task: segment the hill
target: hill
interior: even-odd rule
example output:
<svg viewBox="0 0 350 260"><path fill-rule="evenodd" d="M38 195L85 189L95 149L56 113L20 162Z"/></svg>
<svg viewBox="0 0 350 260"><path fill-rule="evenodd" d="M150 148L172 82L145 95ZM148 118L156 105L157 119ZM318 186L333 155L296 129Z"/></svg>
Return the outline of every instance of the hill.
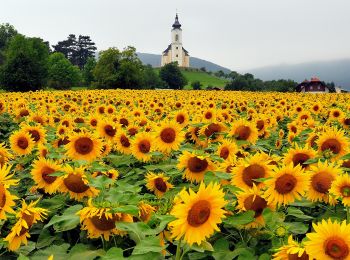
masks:
<svg viewBox="0 0 350 260"><path fill-rule="evenodd" d="M216 72L220 70L224 71L225 73L229 73L230 69L221 66L211 62L201 59L193 57L190 57L190 64L191 68L195 68L199 69L203 67L205 67L207 71L209 71ZM161 55L144 53L137 53L137 54L140 59L145 65L149 64L153 67L160 67L161 65Z"/></svg>
<svg viewBox="0 0 350 260"><path fill-rule="evenodd" d="M201 82L203 90L204 89L205 89L209 86L222 88L226 85L227 81L227 80L217 77L216 76L202 71L194 70L190 69L190 70L185 69L181 69L182 72L187 79L188 83L185 87L185 89L190 89L191 87L191 83L195 81L197 81ZM159 73L160 68L155 68L155 70Z"/></svg>
<svg viewBox="0 0 350 260"><path fill-rule="evenodd" d="M257 78L260 78L264 80L285 79L291 79L300 82L305 79L309 79L313 76L317 76L322 80L326 82L334 82L338 86L340 86L345 89L350 90L350 59L344 59L342 60L324 61L314 62L310 62L298 64L291 65L287 64L283 64L274 66L265 67L241 71L241 73L246 73L248 72L252 74Z"/></svg>

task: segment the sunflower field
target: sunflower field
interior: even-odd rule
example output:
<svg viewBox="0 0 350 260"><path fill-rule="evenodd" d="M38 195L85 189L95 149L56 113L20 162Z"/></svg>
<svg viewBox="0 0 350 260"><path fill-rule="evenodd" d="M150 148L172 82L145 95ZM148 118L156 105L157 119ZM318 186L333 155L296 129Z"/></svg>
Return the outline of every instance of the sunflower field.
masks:
<svg viewBox="0 0 350 260"><path fill-rule="evenodd" d="M295 94L210 91L124 90L84 90L80 91L46 91L23 93L0 93L0 259L104 259L212 259L216 260L247 259L303 259L350 259L350 97L346 94Z"/></svg>

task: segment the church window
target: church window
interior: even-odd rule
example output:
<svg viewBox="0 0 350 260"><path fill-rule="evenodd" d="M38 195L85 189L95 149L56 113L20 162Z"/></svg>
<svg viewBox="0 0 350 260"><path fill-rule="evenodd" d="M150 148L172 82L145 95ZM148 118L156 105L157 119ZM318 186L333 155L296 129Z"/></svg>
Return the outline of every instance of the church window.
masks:
<svg viewBox="0 0 350 260"><path fill-rule="evenodd" d="M175 48L178 49L178 47Z"/></svg>
<svg viewBox="0 0 350 260"><path fill-rule="evenodd" d="M178 55L175 56L178 57Z"/></svg>
<svg viewBox="0 0 350 260"><path fill-rule="evenodd" d="M180 40L179 39L178 33L177 35L176 33L175 40L176 41Z"/></svg>

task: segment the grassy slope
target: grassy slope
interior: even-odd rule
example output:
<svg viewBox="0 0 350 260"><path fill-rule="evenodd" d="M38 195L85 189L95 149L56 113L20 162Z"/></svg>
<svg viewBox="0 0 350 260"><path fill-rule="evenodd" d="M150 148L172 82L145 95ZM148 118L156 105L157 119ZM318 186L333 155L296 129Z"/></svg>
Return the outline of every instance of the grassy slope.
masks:
<svg viewBox="0 0 350 260"><path fill-rule="evenodd" d="M225 86L227 81L225 80L201 71L188 71L182 70L182 72L187 79L188 81L188 85L184 88L187 89L191 88L191 83L195 81L200 81L203 86L202 88L204 89L208 87L208 86L217 87L223 87ZM158 72L159 72L159 68L154 69Z"/></svg>

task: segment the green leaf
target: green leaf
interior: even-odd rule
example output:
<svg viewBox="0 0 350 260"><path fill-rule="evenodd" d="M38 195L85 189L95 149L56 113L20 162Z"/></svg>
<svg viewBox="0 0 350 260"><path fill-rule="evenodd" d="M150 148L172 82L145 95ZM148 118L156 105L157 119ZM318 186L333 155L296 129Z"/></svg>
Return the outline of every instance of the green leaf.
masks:
<svg viewBox="0 0 350 260"><path fill-rule="evenodd" d="M49 231L50 230L43 228L39 236L36 244L36 248L39 249L46 247L52 244L52 242L56 240L57 236L51 236L51 235Z"/></svg>
<svg viewBox="0 0 350 260"><path fill-rule="evenodd" d="M238 226L248 224L255 220L254 219L255 212L250 210L243 213L237 214L233 216L229 216L228 218L224 220L224 223L230 225L234 226Z"/></svg>
<svg viewBox="0 0 350 260"><path fill-rule="evenodd" d="M350 153L347 154L340 158L342 160L350 160Z"/></svg>
<svg viewBox="0 0 350 260"><path fill-rule="evenodd" d="M70 246L69 244L62 244L60 245L53 245L45 249L42 249L37 251L31 256L31 260L39 260L46 259L50 256L52 255L54 256L54 260L66 260L68 259L68 255L67 251Z"/></svg>
<svg viewBox="0 0 350 260"><path fill-rule="evenodd" d="M270 260L271 258L271 256L269 254L265 253L261 255L260 255L258 259L259 260Z"/></svg>
<svg viewBox="0 0 350 260"><path fill-rule="evenodd" d="M110 249L109 249L105 255L101 257L101 260L122 260L124 259L123 254L123 249L114 247Z"/></svg>
<svg viewBox="0 0 350 260"><path fill-rule="evenodd" d="M153 232L153 231L146 223L142 222L131 222L133 223L125 222L117 222L116 224L116 228L123 231L131 232L137 236L134 239L137 245L141 240L145 238L146 235L154 233Z"/></svg>
<svg viewBox="0 0 350 260"><path fill-rule="evenodd" d="M115 208L113 208L113 212L119 213L123 213L130 214L135 216L138 215L139 211L139 208L137 206L133 205L125 205L127 206L122 206Z"/></svg>
<svg viewBox="0 0 350 260"><path fill-rule="evenodd" d="M160 252L165 248L161 246L160 243L159 237L151 236L150 236L141 240L135 247L132 253L132 255L142 255L149 252L153 252L158 253Z"/></svg>
<svg viewBox="0 0 350 260"><path fill-rule="evenodd" d="M316 163L321 159L317 157L316 158L312 158L304 162L303 164L308 164L306 165L311 164L312 164Z"/></svg>
<svg viewBox="0 0 350 260"><path fill-rule="evenodd" d="M77 204L66 209L62 215L60 216L55 215L50 219L49 223L44 226L44 228L47 228L53 225L54 228L56 232L60 232L69 230L73 229L79 225L80 219L78 215L76 214L83 206L79 204Z"/></svg>
<svg viewBox="0 0 350 260"><path fill-rule="evenodd" d="M310 220L314 218L310 216L304 214L304 212L294 207L289 207L287 211L288 215L289 216L293 216L300 219L305 220Z"/></svg>
<svg viewBox="0 0 350 260"><path fill-rule="evenodd" d="M287 226L288 230L289 231L294 234L303 234L307 233L309 226L305 224L300 222L285 222L284 224Z"/></svg>
<svg viewBox="0 0 350 260"><path fill-rule="evenodd" d="M88 260L93 260L98 257L102 256L105 252L101 249L98 250L90 249L91 248L87 245L81 244L77 244L70 250L68 259L73 260L83 260L81 259Z"/></svg>

